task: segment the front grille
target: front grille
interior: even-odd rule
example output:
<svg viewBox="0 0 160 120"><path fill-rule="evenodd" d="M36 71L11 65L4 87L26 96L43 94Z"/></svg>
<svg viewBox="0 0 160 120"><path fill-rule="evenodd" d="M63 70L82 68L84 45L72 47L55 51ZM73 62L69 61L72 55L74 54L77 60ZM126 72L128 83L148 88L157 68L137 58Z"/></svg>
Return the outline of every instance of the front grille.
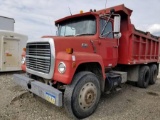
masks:
<svg viewBox="0 0 160 120"><path fill-rule="evenodd" d="M47 73L47 75L50 71L51 59L51 55L50 44L47 42L38 42L34 43L27 43L26 50L26 64L27 68L32 70L44 73Z"/></svg>

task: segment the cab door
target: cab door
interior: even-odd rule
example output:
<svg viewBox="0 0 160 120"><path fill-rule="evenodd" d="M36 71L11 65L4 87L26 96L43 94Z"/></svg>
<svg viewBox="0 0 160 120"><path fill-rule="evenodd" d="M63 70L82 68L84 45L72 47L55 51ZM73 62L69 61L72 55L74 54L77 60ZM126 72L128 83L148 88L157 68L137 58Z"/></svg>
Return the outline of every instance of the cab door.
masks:
<svg viewBox="0 0 160 120"><path fill-rule="evenodd" d="M118 40L114 38L113 29L113 25L111 21L109 21L107 25L106 24L108 22L104 19L100 19L99 26L100 27L99 30L100 28L99 34L100 32L99 43L100 43L99 46L100 44L99 51L101 53L98 53L102 56L105 67L113 67L117 65L118 57ZM105 25L106 25L105 29L104 27Z"/></svg>

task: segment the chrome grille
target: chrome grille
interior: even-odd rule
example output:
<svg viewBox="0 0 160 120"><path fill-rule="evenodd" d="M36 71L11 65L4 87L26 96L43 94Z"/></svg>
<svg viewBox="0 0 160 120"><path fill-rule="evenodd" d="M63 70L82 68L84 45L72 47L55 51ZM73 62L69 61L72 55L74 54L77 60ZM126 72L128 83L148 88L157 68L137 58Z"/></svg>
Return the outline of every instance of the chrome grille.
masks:
<svg viewBox="0 0 160 120"><path fill-rule="evenodd" d="M35 43L27 43L26 50L26 62L27 68L32 70L44 73L47 73L47 75L50 71L51 59L51 55L50 44L47 42L35 42L37 43L33 42Z"/></svg>

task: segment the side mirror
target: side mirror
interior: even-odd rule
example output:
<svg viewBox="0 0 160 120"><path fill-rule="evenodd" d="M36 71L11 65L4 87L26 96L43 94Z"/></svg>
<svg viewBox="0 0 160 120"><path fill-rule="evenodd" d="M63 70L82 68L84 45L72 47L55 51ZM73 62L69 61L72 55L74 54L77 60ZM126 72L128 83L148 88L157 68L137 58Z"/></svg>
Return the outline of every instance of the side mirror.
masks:
<svg viewBox="0 0 160 120"><path fill-rule="evenodd" d="M120 21L121 17L119 16L114 16L114 34L115 38L120 38L121 37L120 32Z"/></svg>

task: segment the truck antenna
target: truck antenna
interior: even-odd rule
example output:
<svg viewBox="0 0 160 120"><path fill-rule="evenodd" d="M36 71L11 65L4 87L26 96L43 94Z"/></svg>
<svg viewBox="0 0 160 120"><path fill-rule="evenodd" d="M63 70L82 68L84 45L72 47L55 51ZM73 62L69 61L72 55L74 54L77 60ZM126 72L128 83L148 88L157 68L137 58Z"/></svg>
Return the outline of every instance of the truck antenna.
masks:
<svg viewBox="0 0 160 120"><path fill-rule="evenodd" d="M105 7L105 11L106 13L107 1L108 0L106 0Z"/></svg>
<svg viewBox="0 0 160 120"><path fill-rule="evenodd" d="M68 6L71 17L72 15L71 10L69 6Z"/></svg>

